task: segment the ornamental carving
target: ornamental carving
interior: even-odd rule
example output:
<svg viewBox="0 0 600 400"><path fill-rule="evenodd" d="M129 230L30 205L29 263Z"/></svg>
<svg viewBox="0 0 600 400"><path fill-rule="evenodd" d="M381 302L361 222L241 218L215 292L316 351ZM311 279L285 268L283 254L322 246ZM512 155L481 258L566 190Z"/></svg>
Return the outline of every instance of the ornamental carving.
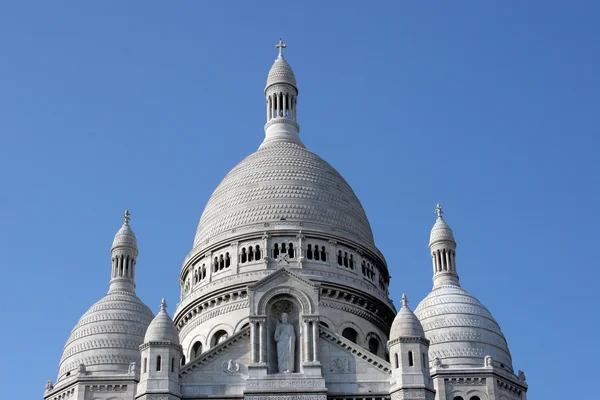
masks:
<svg viewBox="0 0 600 400"><path fill-rule="evenodd" d="M272 389L291 388L295 389L300 388L325 388L324 379L264 379L262 380L251 380L247 382L247 387L250 389Z"/></svg>
<svg viewBox="0 0 600 400"><path fill-rule="evenodd" d="M350 359L346 357L341 357L337 358L331 359L330 364L330 370L331 372L342 373L347 373L351 372L350 361Z"/></svg>

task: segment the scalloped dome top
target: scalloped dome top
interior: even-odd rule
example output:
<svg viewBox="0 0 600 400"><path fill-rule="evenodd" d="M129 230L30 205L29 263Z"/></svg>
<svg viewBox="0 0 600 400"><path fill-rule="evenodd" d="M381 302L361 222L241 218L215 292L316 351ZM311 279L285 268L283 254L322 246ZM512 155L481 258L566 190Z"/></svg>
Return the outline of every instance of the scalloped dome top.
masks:
<svg viewBox="0 0 600 400"><path fill-rule="evenodd" d="M297 91L296 79L291 67L285 59L281 56L276 59L269 72L267 79L266 88L274 84L282 83L287 84L294 86Z"/></svg>
<svg viewBox="0 0 600 400"><path fill-rule="evenodd" d="M291 142L275 141L262 144L259 150L244 159L228 173L213 193L206 206L200 220L194 242L194 247L221 240L235 233L263 232L274 227L288 228L300 225L302 230L311 230L346 237L374 249L373 234L362 205L349 185L335 169L322 159L302 146Z"/></svg>
<svg viewBox="0 0 600 400"><path fill-rule="evenodd" d="M140 354L139 347L143 342L144 336L147 328L154 316L150 309L132 292L111 290L108 294L92 306L80 319L72 331L63 351L59 367L58 382L67 377L67 373L75 370L83 363L89 372L127 373L130 363L135 362L139 365L140 361Z"/></svg>
<svg viewBox="0 0 600 400"><path fill-rule="evenodd" d="M447 223L446 223L442 217L438 217L431 231L430 236L430 245L431 245L437 242L445 241L449 241L455 243L454 235L451 229Z"/></svg>
<svg viewBox="0 0 600 400"><path fill-rule="evenodd" d="M487 309L473 296L460 286L450 284L436 286L418 306L415 312L423 327L426 338L430 341L429 354L430 359L439 358L443 364L468 367L484 367L484 359L487 355L491 356L496 366L503 367L512 372L512 361L506 340L498 324Z"/></svg>
<svg viewBox="0 0 600 400"><path fill-rule="evenodd" d="M113 242L111 249L112 250L118 247L128 247L137 251L137 242L136 237L133 231L128 223L124 223L115 236Z"/></svg>

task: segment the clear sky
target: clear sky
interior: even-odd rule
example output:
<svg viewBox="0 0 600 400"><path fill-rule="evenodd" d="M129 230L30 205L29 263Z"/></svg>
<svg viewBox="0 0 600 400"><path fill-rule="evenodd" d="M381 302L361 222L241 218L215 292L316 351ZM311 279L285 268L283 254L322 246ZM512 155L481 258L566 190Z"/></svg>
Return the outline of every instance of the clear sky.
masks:
<svg viewBox="0 0 600 400"><path fill-rule="evenodd" d="M157 313L162 296L169 300L171 316L179 299L178 274L207 199L224 175L262 142L265 116L263 90L267 73L276 56L275 44L281 36L299 84L298 115L303 143L338 169L357 193L369 217L377 243L387 259L392 278L391 292L396 305L405 291L413 308L430 291L432 268L427 246L436 203L441 203L458 242L457 263L462 285L490 309L508 339L515 369L526 371L530 400L573 397L592 400L591 385L599 376L597 289L600 276L598 239L600 43L599 2L512 1L380 2L174 2L143 1L115 2L13 1L0 4L0 253L3 289L1 342L4 346L0 374L5 381L0 398L41 399L46 379L56 380L62 348L79 317L107 292L110 269L110 247L125 208L129 208L140 249L137 273L138 296Z"/></svg>

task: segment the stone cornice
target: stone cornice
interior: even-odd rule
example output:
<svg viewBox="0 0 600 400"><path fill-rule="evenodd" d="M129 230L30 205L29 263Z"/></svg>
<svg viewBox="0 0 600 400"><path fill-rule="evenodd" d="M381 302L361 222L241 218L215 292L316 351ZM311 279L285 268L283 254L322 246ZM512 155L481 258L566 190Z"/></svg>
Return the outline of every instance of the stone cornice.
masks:
<svg viewBox="0 0 600 400"><path fill-rule="evenodd" d="M142 351L146 350L150 347L169 347L175 349L179 351L183 354L183 349L181 345L165 341L149 341L151 342L146 342L139 346L139 350Z"/></svg>

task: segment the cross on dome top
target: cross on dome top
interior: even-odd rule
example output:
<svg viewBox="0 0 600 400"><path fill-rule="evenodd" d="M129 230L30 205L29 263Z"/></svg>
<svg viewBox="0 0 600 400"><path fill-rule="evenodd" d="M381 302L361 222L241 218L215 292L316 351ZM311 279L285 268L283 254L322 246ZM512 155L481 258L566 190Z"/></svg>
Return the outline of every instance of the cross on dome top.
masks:
<svg viewBox="0 0 600 400"><path fill-rule="evenodd" d="M408 302L406 294L403 294L402 297L402 303L403 307L408 307Z"/></svg>
<svg viewBox="0 0 600 400"><path fill-rule="evenodd" d="M283 58L283 53L282 55L283 48L285 48L288 46L282 41L281 37L279 41L275 46L275 47L279 49L279 57Z"/></svg>
<svg viewBox="0 0 600 400"><path fill-rule="evenodd" d="M123 216L124 222L125 225L129 225L129 222L131 218L131 215L128 209L126 209Z"/></svg>
<svg viewBox="0 0 600 400"><path fill-rule="evenodd" d="M443 210L442 211L442 206L438 203L436 207L436 210L435 211L438 217L441 218L442 218Z"/></svg>

